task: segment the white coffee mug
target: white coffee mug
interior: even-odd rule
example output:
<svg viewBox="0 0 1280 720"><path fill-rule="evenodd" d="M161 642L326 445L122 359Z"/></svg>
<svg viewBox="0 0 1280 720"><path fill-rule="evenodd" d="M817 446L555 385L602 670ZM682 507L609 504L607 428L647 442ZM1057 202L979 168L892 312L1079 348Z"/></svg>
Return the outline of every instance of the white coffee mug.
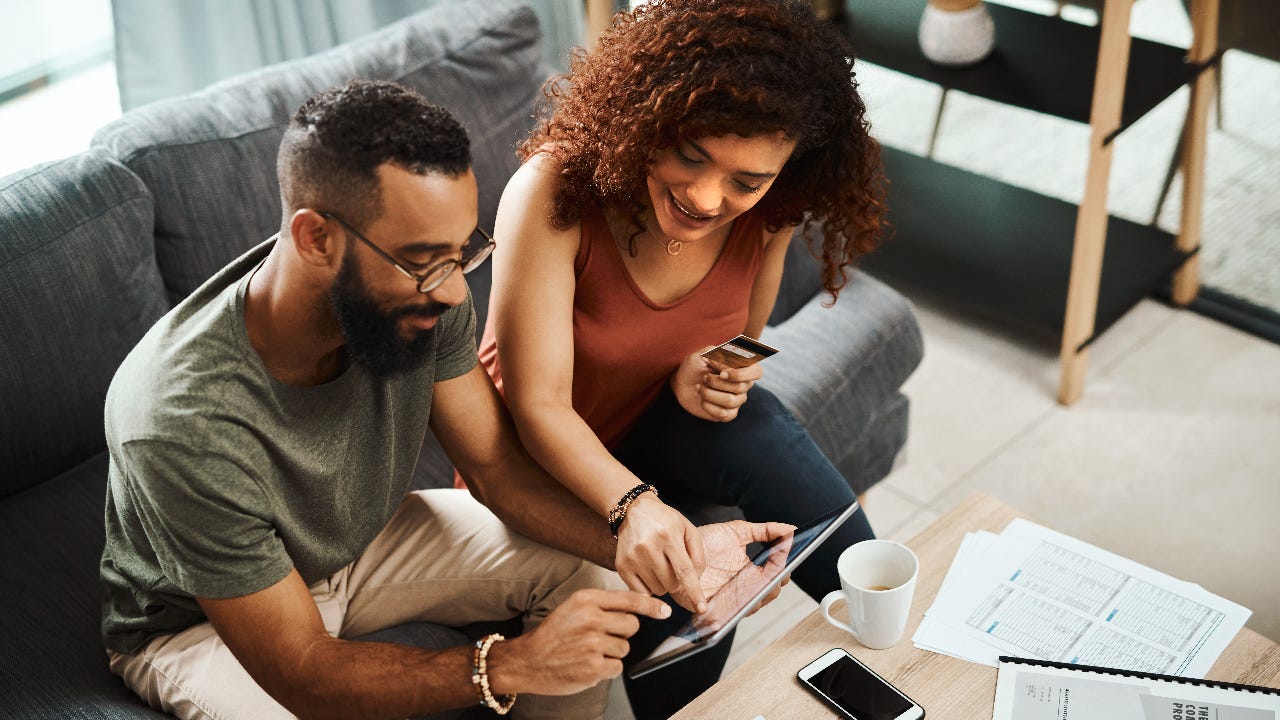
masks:
<svg viewBox="0 0 1280 720"><path fill-rule="evenodd" d="M828 622L849 632L864 646L874 649L884 649L896 644L903 635L913 596L919 565L917 557L910 549L898 542L875 539L854 544L842 552L836 565L843 590L830 592L821 602L821 612ZM843 596L847 601L848 625L832 617L830 607Z"/></svg>

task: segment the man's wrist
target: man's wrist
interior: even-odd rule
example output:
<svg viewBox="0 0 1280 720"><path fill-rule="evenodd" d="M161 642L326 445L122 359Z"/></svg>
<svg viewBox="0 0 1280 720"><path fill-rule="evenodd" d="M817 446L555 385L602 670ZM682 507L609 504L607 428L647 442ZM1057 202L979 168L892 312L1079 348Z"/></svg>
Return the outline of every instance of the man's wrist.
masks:
<svg viewBox="0 0 1280 720"><path fill-rule="evenodd" d="M492 645L489 651L487 662L489 685L494 694L503 695L514 695L532 691L527 685L527 679L521 665L522 654L517 647L522 644L523 636Z"/></svg>

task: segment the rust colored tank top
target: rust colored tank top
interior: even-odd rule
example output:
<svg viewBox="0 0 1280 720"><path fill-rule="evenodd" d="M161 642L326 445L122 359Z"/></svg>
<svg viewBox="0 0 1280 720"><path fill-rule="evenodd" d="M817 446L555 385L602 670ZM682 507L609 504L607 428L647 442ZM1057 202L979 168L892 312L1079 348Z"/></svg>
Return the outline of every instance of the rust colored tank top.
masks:
<svg viewBox="0 0 1280 720"><path fill-rule="evenodd" d="M660 304L649 299L633 281L622 260L623 249L614 241L600 207L586 207L581 218L581 243L575 260L576 286L573 308L574 371L572 405L606 446L612 448L658 395L669 377L687 355L706 346L716 345L743 332L748 319L750 293L762 261L762 223L750 212L736 219L719 257L703 280L691 291L671 304ZM503 388L492 322L486 324L480 348L480 360L501 392Z"/></svg>

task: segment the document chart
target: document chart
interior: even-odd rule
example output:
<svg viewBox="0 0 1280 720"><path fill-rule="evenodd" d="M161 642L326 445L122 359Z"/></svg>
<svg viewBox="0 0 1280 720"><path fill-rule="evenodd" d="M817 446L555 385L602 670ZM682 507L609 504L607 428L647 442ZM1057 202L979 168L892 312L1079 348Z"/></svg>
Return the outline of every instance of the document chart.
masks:
<svg viewBox="0 0 1280 720"><path fill-rule="evenodd" d="M1249 616L1249 610L1202 589L1091 545L1024 520L1015 520L999 535L987 532L969 533L962 542L936 598L912 640L920 647L991 666L999 655L1201 678Z"/></svg>
<svg viewBox="0 0 1280 720"><path fill-rule="evenodd" d="M967 624L1018 649L1024 656L1157 673L1180 674L1179 662L1195 640L1224 620L1224 614L1192 600L1146 582L1049 541L1042 541L1009 577L979 604Z"/></svg>

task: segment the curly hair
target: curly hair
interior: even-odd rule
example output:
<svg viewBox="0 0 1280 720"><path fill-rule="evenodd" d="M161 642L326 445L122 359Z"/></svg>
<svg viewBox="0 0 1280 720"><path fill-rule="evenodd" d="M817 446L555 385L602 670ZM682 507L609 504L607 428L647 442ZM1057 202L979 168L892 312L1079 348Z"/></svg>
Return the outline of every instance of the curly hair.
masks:
<svg viewBox="0 0 1280 720"><path fill-rule="evenodd" d="M519 148L522 160L545 150L558 161L562 175L552 210L552 223L561 228L577 223L582 206L592 202L624 209L643 232L647 174L656 152L686 140L733 134L746 137L780 132L797 143L793 153L756 209L770 232L802 223L807 237L813 224L821 223L821 247L810 241L810 251L823 260L822 282L834 302L847 279L843 267L878 245L884 226L886 184L880 162L880 144L870 136L866 110L854 79L853 54L843 37L798 0L653 0L647 4L618 15L592 51L574 50L568 74L547 81L539 125Z"/></svg>
<svg viewBox="0 0 1280 720"><path fill-rule="evenodd" d="M304 207L319 208L338 213L356 225L366 225L381 213L381 194L376 169L387 161L419 175L437 171L454 177L465 173L471 164L469 140L465 130L444 108L431 104L422 95L406 87L387 81L356 80L323 90L304 102L293 116L281 142L277 160L284 213Z"/></svg>

